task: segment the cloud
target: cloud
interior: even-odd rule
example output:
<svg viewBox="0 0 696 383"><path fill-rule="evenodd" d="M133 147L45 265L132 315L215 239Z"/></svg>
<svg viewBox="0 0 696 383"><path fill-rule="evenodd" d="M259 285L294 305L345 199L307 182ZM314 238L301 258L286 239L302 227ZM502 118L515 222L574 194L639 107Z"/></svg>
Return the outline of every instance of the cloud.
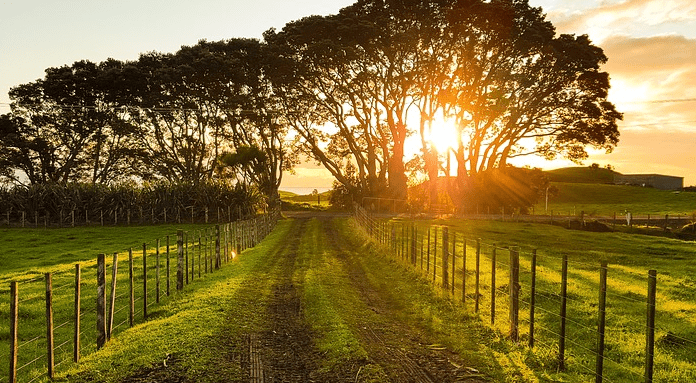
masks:
<svg viewBox="0 0 696 383"><path fill-rule="evenodd" d="M696 102L692 101L696 98L696 39L691 39L681 36L660 36L641 38L622 36L612 36L601 45L610 61L602 68L610 74L612 83L610 98L625 115L624 130L652 130L657 128L673 131L696 131Z"/></svg>
<svg viewBox="0 0 696 383"><path fill-rule="evenodd" d="M601 41L610 36L619 33L625 33L633 35L642 35L648 30L652 31L667 28L678 33L688 33L696 20L696 2L689 0L629 0L617 2L602 2L596 7L578 11L572 11L561 9L555 9L549 15L560 33L588 34L596 41Z"/></svg>

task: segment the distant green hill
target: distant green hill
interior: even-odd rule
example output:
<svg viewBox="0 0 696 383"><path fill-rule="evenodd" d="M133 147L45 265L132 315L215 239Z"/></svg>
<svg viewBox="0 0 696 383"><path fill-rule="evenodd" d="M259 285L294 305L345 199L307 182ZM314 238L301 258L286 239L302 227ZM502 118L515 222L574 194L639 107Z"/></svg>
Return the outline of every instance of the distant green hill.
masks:
<svg viewBox="0 0 696 383"><path fill-rule="evenodd" d="M613 184L614 174L621 174L605 168L577 167L567 167L546 171L545 172L551 182L578 183L588 183Z"/></svg>
<svg viewBox="0 0 696 383"><path fill-rule="evenodd" d="M557 194L549 196L549 210L555 213L568 214L578 214L582 211L589 215L611 216L613 213L622 214L627 211L637 215L691 214L696 211L696 193L666 191L645 187L591 183L551 182L557 190ZM535 211L539 214L544 214L545 202L543 196L535 207Z"/></svg>

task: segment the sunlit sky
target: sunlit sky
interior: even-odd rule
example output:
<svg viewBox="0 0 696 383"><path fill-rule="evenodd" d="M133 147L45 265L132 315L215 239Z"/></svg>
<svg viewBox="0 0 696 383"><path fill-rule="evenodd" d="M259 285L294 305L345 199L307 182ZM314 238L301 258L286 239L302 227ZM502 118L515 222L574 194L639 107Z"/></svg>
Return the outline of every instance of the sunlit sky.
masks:
<svg viewBox="0 0 696 383"><path fill-rule="evenodd" d="M610 98L626 116L620 127L620 143L612 153L592 152L585 165L595 162L603 166L610 164L621 173L659 173L685 177L685 185L696 185L696 0L529 0L533 6L541 6L559 33L588 34L594 43L602 47L610 60L604 68L610 73L612 82ZM259 37L270 27L281 28L287 22L313 14L328 15L353 2L349 0L231 0L163 1L159 0L43 1L0 1L0 113L9 112L9 87L43 78L45 68L66 65L84 59L99 62L111 57L122 60L136 59L140 53L149 51L174 52L182 45L194 45L199 39L216 40L237 37ZM282 187L289 190L295 187L312 188L330 187L332 180L325 170L310 163L301 165L294 176L286 175ZM544 162L530 161L533 166L552 168L573 165L565 161Z"/></svg>

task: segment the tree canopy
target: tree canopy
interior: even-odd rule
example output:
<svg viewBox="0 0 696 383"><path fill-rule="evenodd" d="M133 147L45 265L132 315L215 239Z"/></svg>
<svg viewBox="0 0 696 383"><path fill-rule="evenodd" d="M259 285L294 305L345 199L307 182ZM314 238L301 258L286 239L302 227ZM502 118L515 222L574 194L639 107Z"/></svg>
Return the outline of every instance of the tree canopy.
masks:
<svg viewBox="0 0 696 383"><path fill-rule="evenodd" d="M456 182L447 184L452 197L461 207L478 199L471 196L480 186L500 183L487 181L506 173L511 159L535 154L549 159L561 156L578 162L586 158L588 146L609 151L618 143L617 121L623 117L607 99L610 75L600 69L608 57L584 35L558 35L539 7L531 7L526 0L360 0L333 15L308 17L287 23L281 30L268 29L262 40L235 39L184 46L175 53L148 52L135 61L108 60L98 64L82 60L68 66L47 69L44 78L11 89L12 112L0 117L0 177L17 182L37 183L79 181L104 184L131 178L199 181L221 178L253 183L271 200L276 199L283 172L293 169L301 152L324 165L341 185L343 195L354 199L367 196L406 199L408 167L417 163L430 181L431 202L437 200L437 180L444 156L451 156L457 169ZM457 133L446 153L439 153L431 139L445 122ZM419 153L408 148L407 141L421 142Z"/></svg>

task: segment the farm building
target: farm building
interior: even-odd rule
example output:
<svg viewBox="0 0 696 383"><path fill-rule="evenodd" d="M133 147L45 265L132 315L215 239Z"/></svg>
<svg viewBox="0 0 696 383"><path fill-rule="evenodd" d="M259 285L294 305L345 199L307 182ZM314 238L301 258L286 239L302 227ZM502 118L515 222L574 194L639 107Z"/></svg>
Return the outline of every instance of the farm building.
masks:
<svg viewBox="0 0 696 383"><path fill-rule="evenodd" d="M614 184L623 185L634 185L651 187L662 190L679 190L683 189L683 177L670 176L655 174L631 174L623 175L618 173L614 175Z"/></svg>

